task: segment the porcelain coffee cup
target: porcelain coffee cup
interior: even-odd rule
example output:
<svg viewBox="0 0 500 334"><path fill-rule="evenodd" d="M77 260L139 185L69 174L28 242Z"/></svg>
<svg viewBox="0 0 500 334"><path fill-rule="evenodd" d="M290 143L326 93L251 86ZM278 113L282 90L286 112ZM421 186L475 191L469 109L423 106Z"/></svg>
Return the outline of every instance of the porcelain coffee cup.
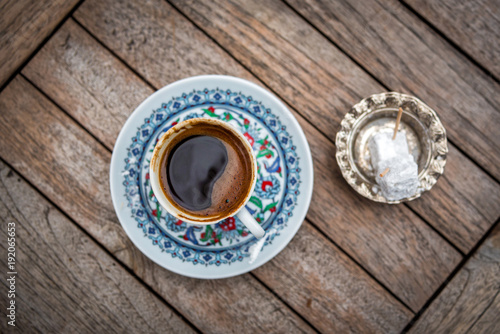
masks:
<svg viewBox="0 0 500 334"><path fill-rule="evenodd" d="M222 121L216 119L200 118L183 121L167 131L159 140L154 149L150 165L150 180L153 191L160 205L169 213L175 217L189 224L202 225L214 224L229 217L236 215L241 221L256 238L262 238L265 234L264 230L248 211L245 206L249 201L256 183L257 175L257 163L252 148L244 136L236 129L232 126ZM218 127L221 127L233 134L235 139L240 141L245 150L247 157L251 162L251 171L247 171L251 176L248 189L245 193L245 198L239 202L239 205L224 213L224 216L210 217L196 216L185 210L180 209L171 197L166 195L161 184L161 175L160 171L166 150L175 139L179 135L200 123L200 121L204 123L209 123Z"/></svg>

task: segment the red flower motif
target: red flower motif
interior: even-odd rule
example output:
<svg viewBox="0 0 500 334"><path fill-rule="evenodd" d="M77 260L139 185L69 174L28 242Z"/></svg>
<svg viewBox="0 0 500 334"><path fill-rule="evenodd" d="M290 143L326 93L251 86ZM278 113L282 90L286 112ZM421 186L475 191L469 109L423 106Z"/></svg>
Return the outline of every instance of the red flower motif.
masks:
<svg viewBox="0 0 500 334"><path fill-rule="evenodd" d="M183 239L187 241L188 239L187 235L186 233L183 237Z"/></svg>
<svg viewBox="0 0 500 334"><path fill-rule="evenodd" d="M222 230L227 232L236 229L235 219L233 217L229 217L223 222L218 226L220 226Z"/></svg>
<svg viewBox="0 0 500 334"><path fill-rule="evenodd" d="M251 146L253 146L255 141L253 137L247 132L245 132L244 135L247 139L249 142Z"/></svg>
<svg viewBox="0 0 500 334"><path fill-rule="evenodd" d="M211 105L208 109L209 111L213 113L215 110L216 109L212 106Z"/></svg>
<svg viewBox="0 0 500 334"><path fill-rule="evenodd" d="M276 206L275 206L271 208L270 211L270 212L274 212L272 213L276 212Z"/></svg>
<svg viewBox="0 0 500 334"><path fill-rule="evenodd" d="M153 210L152 211L152 215L155 217L157 217L157 210L155 209Z"/></svg>
<svg viewBox="0 0 500 334"><path fill-rule="evenodd" d="M202 232L201 235L201 239L205 239L205 234L206 236L205 232Z"/></svg>
<svg viewBox="0 0 500 334"><path fill-rule="evenodd" d="M230 120L230 115L228 112L225 116L226 120Z"/></svg>
<svg viewBox="0 0 500 334"><path fill-rule="evenodd" d="M171 126L174 126L178 124L178 122L173 122Z"/></svg>
<svg viewBox="0 0 500 334"><path fill-rule="evenodd" d="M179 220L174 224L178 226L182 224L183 222L180 220Z"/></svg>
<svg viewBox="0 0 500 334"><path fill-rule="evenodd" d="M261 151L266 149L268 148L264 145L261 145L260 149Z"/></svg>
<svg viewBox="0 0 500 334"><path fill-rule="evenodd" d="M277 173L281 173L281 167L278 167Z"/></svg>
<svg viewBox="0 0 500 334"><path fill-rule="evenodd" d="M148 172L145 176L146 180L149 180L150 179L150 175Z"/></svg>
<svg viewBox="0 0 500 334"><path fill-rule="evenodd" d="M264 145L268 145L269 143L266 139L264 142Z"/></svg>
<svg viewBox="0 0 500 334"><path fill-rule="evenodd" d="M265 157L268 159L269 159L273 156L271 154L267 154Z"/></svg>
<svg viewBox="0 0 500 334"><path fill-rule="evenodd" d="M241 236L244 237L248 235L248 232L244 231L243 230Z"/></svg>
<svg viewBox="0 0 500 334"><path fill-rule="evenodd" d="M244 119L244 125L249 125L250 123L251 122L247 119Z"/></svg>
<svg viewBox="0 0 500 334"><path fill-rule="evenodd" d="M273 185L272 181L263 181L261 187L262 191L266 191L266 187L269 186L270 186L272 189Z"/></svg>

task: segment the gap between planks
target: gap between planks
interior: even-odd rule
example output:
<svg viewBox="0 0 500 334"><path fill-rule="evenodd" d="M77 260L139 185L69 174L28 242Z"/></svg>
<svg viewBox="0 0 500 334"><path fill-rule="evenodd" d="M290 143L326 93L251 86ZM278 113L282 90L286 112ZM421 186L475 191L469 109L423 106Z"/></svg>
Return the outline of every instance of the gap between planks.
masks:
<svg viewBox="0 0 500 334"><path fill-rule="evenodd" d="M430 28L440 37L453 47L470 62L477 67L487 75L493 79L496 83L500 83L500 78L498 78L490 71L466 51L451 39L443 32L427 19L417 11L409 4L404 0L399 0L400 3L410 12L416 17L423 22Z"/></svg>
<svg viewBox="0 0 500 334"><path fill-rule="evenodd" d="M362 266L360 262L353 257L338 244L329 236L325 233L314 223L306 217L305 221L309 222L312 227L339 249L343 253L353 262L359 267L372 279L382 287L393 297L399 302L407 308L411 313L415 314L415 312L401 299L380 281L371 273Z"/></svg>
<svg viewBox="0 0 500 334"><path fill-rule="evenodd" d="M155 91L158 90L153 84L137 71L126 62L119 56L110 48L108 47L103 43L91 32L80 22L78 20L76 17L72 16L71 19L90 36L100 45L106 50L114 57L119 60L122 64L139 78L150 88Z"/></svg>
<svg viewBox="0 0 500 334"><path fill-rule="evenodd" d="M197 333L204 333L192 323L172 305L169 303L160 295L148 285L129 268L125 265L112 253L90 234L77 223L63 210L27 179L12 165L1 157L0 156L0 161L17 174L22 180L36 191L39 196L40 196L56 209L67 219L73 223L79 231L92 240L102 250L107 254L115 261L129 274L145 287L147 291L155 296L169 308ZM40 90L30 82L37 90Z"/></svg>
<svg viewBox="0 0 500 334"><path fill-rule="evenodd" d="M279 295L272 289L268 286L256 275L251 271L249 272L248 272L253 278L267 290L276 298L284 304L288 306L297 316L312 328L312 329L318 333L322 332L316 328L313 324L292 307Z"/></svg>
<svg viewBox="0 0 500 334"><path fill-rule="evenodd" d="M431 305L437 298L445 288L460 271L466 264L470 258L474 255L484 242L491 234L494 229L500 224L500 216L496 221L481 238L465 257L461 261L441 285L433 294L419 311L415 315L414 317L407 325L403 330L402 333L407 333L418 320L422 315Z"/></svg>
<svg viewBox="0 0 500 334"><path fill-rule="evenodd" d="M80 6L85 0L80 0L66 15L55 27L42 41L35 49L27 58L12 74L5 82L0 88L0 94L4 90L17 75L21 73L21 72L25 67L34 57L46 44L55 34L66 22Z"/></svg>

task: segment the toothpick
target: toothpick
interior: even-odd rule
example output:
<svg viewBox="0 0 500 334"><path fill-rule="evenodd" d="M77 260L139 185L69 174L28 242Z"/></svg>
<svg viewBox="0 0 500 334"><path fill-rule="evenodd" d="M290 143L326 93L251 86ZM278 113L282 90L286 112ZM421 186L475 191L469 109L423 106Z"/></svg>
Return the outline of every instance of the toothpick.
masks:
<svg viewBox="0 0 500 334"><path fill-rule="evenodd" d="M383 177L389 172L390 168L388 167L380 174L378 175L381 177Z"/></svg>
<svg viewBox="0 0 500 334"><path fill-rule="evenodd" d="M399 126L403 110L400 106L398 113L396 121L396 126L395 124L394 132L392 140L395 140L396 138L397 133Z"/></svg>

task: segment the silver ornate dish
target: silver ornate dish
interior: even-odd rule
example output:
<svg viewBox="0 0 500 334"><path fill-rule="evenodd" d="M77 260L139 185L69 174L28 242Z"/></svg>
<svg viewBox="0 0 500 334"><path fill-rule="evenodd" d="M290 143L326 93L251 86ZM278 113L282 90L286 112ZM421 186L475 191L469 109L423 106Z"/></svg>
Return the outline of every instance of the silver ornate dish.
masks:
<svg viewBox="0 0 500 334"><path fill-rule="evenodd" d="M417 98L407 95L394 92L371 95L352 107L341 122L341 128L336 137L336 158L344 178L359 194L374 201L392 204L396 204L420 197L423 192L430 190L443 173L448 151L446 132L436 112ZM420 183L416 193L412 196L398 201L390 201L383 197L375 180L374 172L371 165L371 159L368 144L374 134L381 131L393 132L399 107L403 109L400 128L405 130L410 151L418 165Z"/></svg>

